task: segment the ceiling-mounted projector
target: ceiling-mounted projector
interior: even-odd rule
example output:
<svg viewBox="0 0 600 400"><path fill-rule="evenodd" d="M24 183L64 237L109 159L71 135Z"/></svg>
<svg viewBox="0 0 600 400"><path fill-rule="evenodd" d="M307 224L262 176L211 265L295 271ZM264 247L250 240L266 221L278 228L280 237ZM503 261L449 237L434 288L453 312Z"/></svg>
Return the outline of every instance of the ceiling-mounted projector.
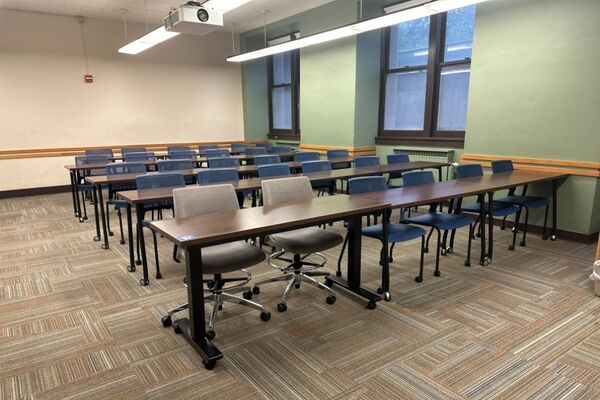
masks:
<svg viewBox="0 0 600 400"><path fill-rule="evenodd" d="M205 35L214 31L223 26L223 14L215 10L202 7L200 2L190 1L176 9L172 10L164 20L164 26L167 31L189 34Z"/></svg>

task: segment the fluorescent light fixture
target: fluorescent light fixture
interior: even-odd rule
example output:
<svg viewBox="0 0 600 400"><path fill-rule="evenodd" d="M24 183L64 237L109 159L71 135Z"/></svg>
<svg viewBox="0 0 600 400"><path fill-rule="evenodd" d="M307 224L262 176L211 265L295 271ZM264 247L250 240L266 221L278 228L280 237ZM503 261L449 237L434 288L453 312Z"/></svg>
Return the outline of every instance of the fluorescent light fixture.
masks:
<svg viewBox="0 0 600 400"><path fill-rule="evenodd" d="M146 50L160 43L170 39L180 34L179 32L173 32L165 30L164 26L161 26L136 40L122 47L118 51L119 53L128 54L137 54Z"/></svg>
<svg viewBox="0 0 600 400"><path fill-rule="evenodd" d="M426 0L413 0L393 7L396 9L400 8L399 11L389 13L382 16L323 32L301 38L250 52L232 56L226 60L230 62L242 62L292 50L356 35L361 33L375 30L426 17L439 13L480 3L488 0L440 0L427 2Z"/></svg>
<svg viewBox="0 0 600 400"><path fill-rule="evenodd" d="M203 7L226 13L247 3L252 0L209 0L202 4Z"/></svg>

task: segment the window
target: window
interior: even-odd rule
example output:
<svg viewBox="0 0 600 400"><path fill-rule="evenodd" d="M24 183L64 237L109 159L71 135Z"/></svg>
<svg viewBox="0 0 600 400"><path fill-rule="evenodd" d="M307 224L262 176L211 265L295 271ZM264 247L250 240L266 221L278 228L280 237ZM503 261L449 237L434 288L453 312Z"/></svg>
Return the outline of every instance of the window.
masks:
<svg viewBox="0 0 600 400"><path fill-rule="evenodd" d="M379 133L376 143L381 144L408 144L459 147L463 147L466 121L475 10L475 6L469 6L433 16L407 22L388 28L385 33L385 50L382 72Z"/></svg>
<svg viewBox="0 0 600 400"><path fill-rule="evenodd" d="M269 58L269 121L270 137L275 138L284 138L299 139L298 97L299 87L299 53L298 50L274 55Z"/></svg>

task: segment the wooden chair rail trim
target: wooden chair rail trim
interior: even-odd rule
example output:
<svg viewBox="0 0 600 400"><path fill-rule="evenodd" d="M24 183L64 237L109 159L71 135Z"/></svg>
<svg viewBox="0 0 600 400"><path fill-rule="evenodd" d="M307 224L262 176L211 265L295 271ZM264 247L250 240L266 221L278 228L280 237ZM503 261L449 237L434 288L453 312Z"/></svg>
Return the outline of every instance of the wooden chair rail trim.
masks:
<svg viewBox="0 0 600 400"><path fill-rule="evenodd" d="M463 154L461 158L465 161L492 161L502 159L510 159L515 163L548 166L580 168L598 170L600 170L600 162L573 161L571 160L561 160L545 159L521 157L484 155L474 154Z"/></svg>
<svg viewBox="0 0 600 400"><path fill-rule="evenodd" d="M529 165L517 164L515 162L514 167L517 170L528 170L548 172L552 172L563 173L571 175L590 177L600 178L600 171L578 169L572 168L553 167ZM487 162L477 162L485 168L491 168L491 163ZM463 159L462 161L474 161L476 160L467 160Z"/></svg>
<svg viewBox="0 0 600 400"><path fill-rule="evenodd" d="M320 145L300 144L300 151L315 151L321 154L326 154L327 150L348 150L349 156L354 157L359 156L376 155L376 147L374 146L353 147L331 146Z"/></svg>

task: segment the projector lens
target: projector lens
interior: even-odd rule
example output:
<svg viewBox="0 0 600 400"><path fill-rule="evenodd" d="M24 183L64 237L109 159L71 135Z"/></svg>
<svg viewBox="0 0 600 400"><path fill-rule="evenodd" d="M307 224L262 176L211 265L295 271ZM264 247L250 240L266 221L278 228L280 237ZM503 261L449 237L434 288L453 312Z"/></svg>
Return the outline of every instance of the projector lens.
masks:
<svg viewBox="0 0 600 400"><path fill-rule="evenodd" d="M209 18L209 16L208 12L204 9L199 9L197 12L197 16L200 22L207 22Z"/></svg>

